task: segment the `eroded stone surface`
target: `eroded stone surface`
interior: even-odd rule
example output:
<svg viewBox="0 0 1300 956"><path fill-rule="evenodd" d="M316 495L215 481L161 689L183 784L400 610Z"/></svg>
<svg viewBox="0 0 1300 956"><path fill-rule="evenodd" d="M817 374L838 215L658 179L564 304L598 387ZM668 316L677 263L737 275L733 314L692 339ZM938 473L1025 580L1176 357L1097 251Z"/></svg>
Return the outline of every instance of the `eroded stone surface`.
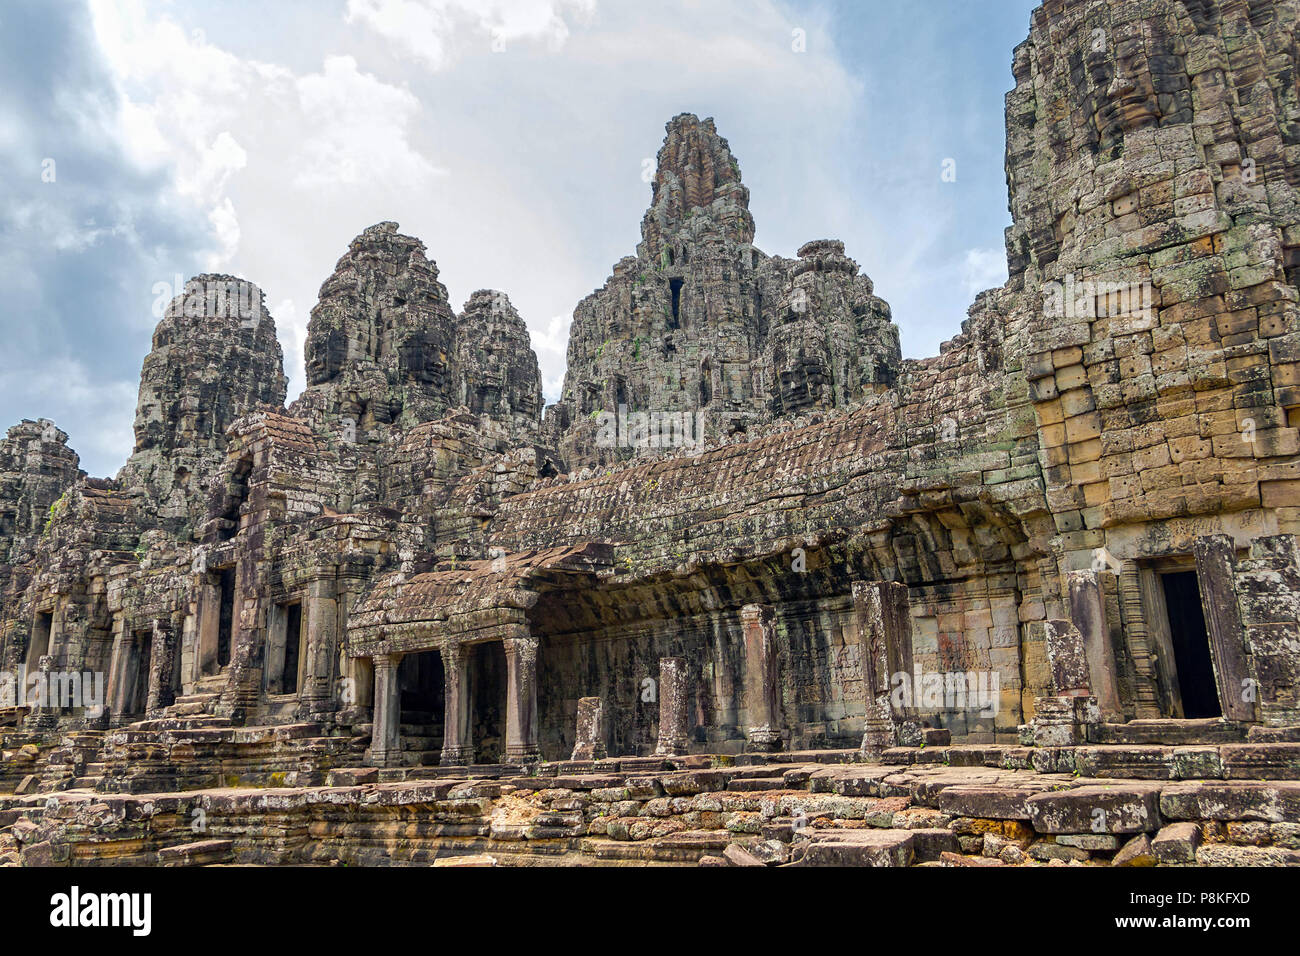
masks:
<svg viewBox="0 0 1300 956"><path fill-rule="evenodd" d="M1292 862L1300 741L1300 473L1300 128L1294 120L1298 0L1279 0L1246 16L1232 3L1050 0L1035 11L1007 99L1008 283L978 295L960 332L932 358L903 360L889 310L836 239L810 241L791 260L759 252L739 163L713 123L685 113L669 122L638 247L574 313L563 395L546 414L525 324L504 293L478 291L456 315L424 246L386 221L361 232L324 284L307 330L308 389L286 409L280 350L259 290L231 276L199 276L160 321L142 374L134 454L115 480L88 478L52 422L21 422L0 445L0 670L49 679L98 674L102 696L0 702L0 789L65 796L73 816L35 819L35 802L0 820L27 862L73 862L78 832L121 832L110 795L168 791L150 804L178 806L200 789L216 814L281 806L333 834L311 850L323 860L422 860L519 844L606 861L684 862L810 829L874 834L819 840L813 857L972 865L1186 859L1160 829L1194 821L1204 832L1196 863ZM347 812L417 805L426 845L361 844ZM108 842L131 861L218 862L228 849L178 832L143 849ZM251 824L232 857L274 855ZM1198 601L1206 632L1175 643L1173 629L1192 626ZM602 701L599 741L589 705L578 740L580 700Z"/></svg>

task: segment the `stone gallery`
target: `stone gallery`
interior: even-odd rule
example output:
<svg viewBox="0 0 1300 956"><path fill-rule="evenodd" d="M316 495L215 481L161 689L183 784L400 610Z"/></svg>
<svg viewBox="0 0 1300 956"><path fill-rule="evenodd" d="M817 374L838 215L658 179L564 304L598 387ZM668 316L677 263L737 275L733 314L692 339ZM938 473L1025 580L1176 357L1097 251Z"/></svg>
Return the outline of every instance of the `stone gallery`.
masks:
<svg viewBox="0 0 1300 956"><path fill-rule="evenodd" d="M1300 0L1046 0L1013 57L1014 89L1006 96L1007 284L981 294L937 357L903 360L892 312L839 240L813 239L789 259L759 251L740 164L713 121L684 113L668 123L638 246L574 312L562 398L547 408L526 325L504 292L479 291L456 311L423 244L387 221L361 231L321 287L305 343L307 389L288 406L281 350L260 290L236 276L198 275L169 305L143 363L131 457L114 479L85 476L64 432L44 418L10 427L0 457L0 865L280 863L1158 865L1300 865Z"/></svg>

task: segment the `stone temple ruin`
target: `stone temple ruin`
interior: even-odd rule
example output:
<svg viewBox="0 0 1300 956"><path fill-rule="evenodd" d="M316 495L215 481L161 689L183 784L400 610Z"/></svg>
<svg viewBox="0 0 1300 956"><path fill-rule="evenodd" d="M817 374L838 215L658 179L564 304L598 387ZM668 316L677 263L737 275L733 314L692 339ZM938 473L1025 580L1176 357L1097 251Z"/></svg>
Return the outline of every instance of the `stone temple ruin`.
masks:
<svg viewBox="0 0 1300 956"><path fill-rule="evenodd" d="M383 222L355 238L320 291L306 338L307 390L287 407L281 350L259 289L232 276L199 275L169 307L143 365L132 456L114 480L89 478L53 423L22 421L0 443L0 666L10 686L0 720L0 863L423 862L485 854L500 862L1300 864L1300 0L1046 0L1015 55L1006 109L1009 281L977 297L959 334L928 360L903 360L890 310L838 240L809 241L792 260L759 251L738 162L712 122L684 114L669 122L638 247L574 313L562 399L546 409L526 326L504 292L478 291L457 313L421 243Z"/></svg>

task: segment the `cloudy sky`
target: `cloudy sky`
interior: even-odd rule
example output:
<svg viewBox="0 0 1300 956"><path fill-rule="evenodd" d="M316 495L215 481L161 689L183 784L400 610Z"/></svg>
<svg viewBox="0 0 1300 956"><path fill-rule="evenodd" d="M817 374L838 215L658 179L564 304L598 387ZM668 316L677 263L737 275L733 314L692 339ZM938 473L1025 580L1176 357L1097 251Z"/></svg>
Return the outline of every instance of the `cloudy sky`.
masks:
<svg viewBox="0 0 1300 956"><path fill-rule="evenodd" d="M559 395L571 312L635 246L651 189L642 172L661 144L666 120L683 111L714 118L739 160L764 251L789 256L809 238L840 238L893 307L907 356L923 357L956 332L975 293L1006 279L1001 230L1007 225L1002 97L1011 86L1011 49L1027 35L1032 0L226 0L56 0L0 7L0 428L26 418L55 418L93 475L113 475L128 455L139 370L155 323L156 287L206 270L239 274L263 287L285 352L291 400L303 387L302 346L316 292L357 232L388 219L425 242L457 309L478 288L504 289L528 322L551 402Z"/></svg>

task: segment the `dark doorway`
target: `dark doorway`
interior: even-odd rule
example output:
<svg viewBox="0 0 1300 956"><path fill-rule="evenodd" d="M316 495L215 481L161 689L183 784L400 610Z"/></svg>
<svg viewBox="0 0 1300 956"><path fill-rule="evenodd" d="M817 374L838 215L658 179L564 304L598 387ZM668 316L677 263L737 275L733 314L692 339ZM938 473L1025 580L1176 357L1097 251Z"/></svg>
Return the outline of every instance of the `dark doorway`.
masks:
<svg viewBox="0 0 1300 956"><path fill-rule="evenodd" d="M674 278L670 280L671 300L671 320L668 327L671 331L680 328L680 316L681 296L684 280L680 278Z"/></svg>
<svg viewBox="0 0 1300 956"><path fill-rule="evenodd" d="M130 695L130 699L125 712L132 715L144 715L147 710L149 673L151 665L152 640L153 636L152 630L142 629L134 633L130 653L129 673L134 673Z"/></svg>
<svg viewBox="0 0 1300 956"><path fill-rule="evenodd" d="M217 665L222 668L230 663L232 635L234 625L235 583L236 569L232 566L219 571L220 608L217 647Z"/></svg>
<svg viewBox="0 0 1300 956"><path fill-rule="evenodd" d="M281 681L282 693L293 694L298 692L298 676L301 653L302 629L302 603L289 604L285 609L286 621L286 632L283 669Z"/></svg>
<svg viewBox="0 0 1300 956"><path fill-rule="evenodd" d="M431 766L437 764L442 745L445 709L445 676L441 655L436 651L405 654L399 666L398 675L401 714L400 719L403 748L411 754L410 761L416 764Z"/></svg>
<svg viewBox="0 0 1300 956"><path fill-rule="evenodd" d="M1209 641L1196 574L1190 571L1165 574L1162 579L1184 717L1190 719L1221 717L1221 710L1213 669Z"/></svg>
<svg viewBox="0 0 1300 956"><path fill-rule="evenodd" d="M476 748L476 763L499 763L504 757L505 741L507 668L503 644L497 640L472 646L469 663L471 731L471 738Z"/></svg>
<svg viewBox="0 0 1300 956"><path fill-rule="evenodd" d="M29 671L35 671L39 664L40 658L49 654L50 650L50 640L52 629L53 614L49 612L38 612L35 618L32 636L29 645L26 664Z"/></svg>

